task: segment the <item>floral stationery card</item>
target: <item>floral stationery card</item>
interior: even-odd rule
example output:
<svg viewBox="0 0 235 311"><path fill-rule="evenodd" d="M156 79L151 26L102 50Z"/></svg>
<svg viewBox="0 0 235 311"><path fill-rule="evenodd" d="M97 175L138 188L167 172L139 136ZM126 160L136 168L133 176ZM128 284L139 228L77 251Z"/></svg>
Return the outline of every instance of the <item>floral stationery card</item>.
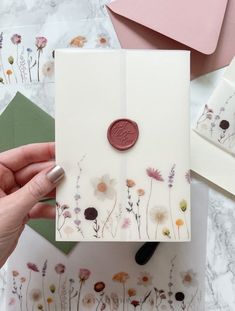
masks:
<svg viewBox="0 0 235 311"><path fill-rule="evenodd" d="M8 262L7 271L5 277L5 302L1 310L10 311L55 311L137 311L204 311L205 277L207 212L208 200L208 189L205 185L192 182L191 186L192 216L192 242L185 243L161 243L153 256L147 264L143 266L137 265L134 259L137 251L142 243L78 243L72 252L67 256L58 250L30 228L26 226L26 230L23 234L16 249ZM30 244L31 252L28 251Z"/></svg>
<svg viewBox="0 0 235 311"><path fill-rule="evenodd" d="M56 237L58 241L115 241L186 241L190 240L190 223L189 146L189 53L180 51L109 50L56 50L56 161L65 169L66 177L59 187L57 193L56 220Z"/></svg>

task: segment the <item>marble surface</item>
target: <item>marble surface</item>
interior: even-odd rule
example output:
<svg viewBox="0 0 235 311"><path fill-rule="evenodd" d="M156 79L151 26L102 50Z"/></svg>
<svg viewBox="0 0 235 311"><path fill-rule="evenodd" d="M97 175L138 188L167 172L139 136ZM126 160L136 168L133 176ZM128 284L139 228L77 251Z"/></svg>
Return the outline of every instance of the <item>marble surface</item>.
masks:
<svg viewBox="0 0 235 311"><path fill-rule="evenodd" d="M235 204L234 199L212 184L208 183L210 190L210 197L208 217L207 242L206 292L206 305L205 310L212 311L235 311ZM104 8L104 4L109 1L95 0L42 0L38 1L30 0L2 0L0 6L0 29L29 25L43 25L46 23L50 23L97 18L101 20L102 18L106 19L106 14ZM17 85L9 85L4 89L0 88L0 108L3 109L15 94L16 90L20 91L49 113L54 115L54 105L53 100L54 88L53 83L40 83L31 85L27 84ZM192 81L191 86L192 87L191 100L192 110L191 108L192 121L196 118L197 114L205 103L221 76L223 70L218 71L207 75ZM0 280L0 296L3 292L3 289L5 285L4 270L2 272ZM111 31L111 36L116 40L115 34ZM118 47L118 43L115 41L114 47ZM200 181L203 178L198 177Z"/></svg>

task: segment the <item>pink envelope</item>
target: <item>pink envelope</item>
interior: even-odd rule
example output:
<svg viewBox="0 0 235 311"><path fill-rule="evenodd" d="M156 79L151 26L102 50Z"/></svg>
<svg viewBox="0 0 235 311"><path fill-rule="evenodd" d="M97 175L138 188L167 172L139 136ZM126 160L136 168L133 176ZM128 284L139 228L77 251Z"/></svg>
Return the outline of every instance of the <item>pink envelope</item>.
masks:
<svg viewBox="0 0 235 311"><path fill-rule="evenodd" d="M117 0L109 5L109 13L115 28L122 47L127 48L171 49L189 49L189 47L169 38L152 29L148 28L150 26L147 22L154 14L146 15L146 9L141 10L135 3L139 3L140 0ZM235 31L235 0L230 0L228 3L221 31L216 50L212 55L205 55L191 48L191 73L193 78L217 69L224 66L228 65L232 59L235 53L235 42L233 38ZM138 10L138 14L144 13L141 20L132 21L133 15L136 10ZM149 3L156 3L156 8L151 6L151 9L155 14L158 8L157 1L151 1L149 0L147 4L143 1L145 7L149 5ZM202 7L204 7L204 3L201 3ZM149 25L146 28L146 22ZM165 17L168 22L170 20ZM145 25L140 24L144 22Z"/></svg>

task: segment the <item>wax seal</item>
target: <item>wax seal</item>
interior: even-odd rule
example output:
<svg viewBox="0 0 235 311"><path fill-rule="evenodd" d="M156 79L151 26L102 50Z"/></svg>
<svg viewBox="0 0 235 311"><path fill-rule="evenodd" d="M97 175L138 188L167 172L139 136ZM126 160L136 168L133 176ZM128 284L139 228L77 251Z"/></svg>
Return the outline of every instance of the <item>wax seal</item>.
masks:
<svg viewBox="0 0 235 311"><path fill-rule="evenodd" d="M108 129L107 136L109 143L115 148L121 151L123 151L129 149L134 146L137 140L139 135L139 131L137 123L129 119L117 119L111 123Z"/></svg>

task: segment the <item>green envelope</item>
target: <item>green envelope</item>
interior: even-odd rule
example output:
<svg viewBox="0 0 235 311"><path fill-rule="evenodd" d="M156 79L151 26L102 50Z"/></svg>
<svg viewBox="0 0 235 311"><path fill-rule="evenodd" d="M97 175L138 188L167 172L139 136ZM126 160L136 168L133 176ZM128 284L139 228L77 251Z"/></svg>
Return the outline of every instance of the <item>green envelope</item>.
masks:
<svg viewBox="0 0 235 311"><path fill-rule="evenodd" d="M54 119L34 104L28 99L20 93L18 92L1 115L0 116L0 152L26 144L32 143L54 141L55 137L55 132ZM56 247L67 255L76 244L72 242L55 242L55 220L39 220L32 220L27 224L36 231ZM54 200L50 202L54 205Z"/></svg>

